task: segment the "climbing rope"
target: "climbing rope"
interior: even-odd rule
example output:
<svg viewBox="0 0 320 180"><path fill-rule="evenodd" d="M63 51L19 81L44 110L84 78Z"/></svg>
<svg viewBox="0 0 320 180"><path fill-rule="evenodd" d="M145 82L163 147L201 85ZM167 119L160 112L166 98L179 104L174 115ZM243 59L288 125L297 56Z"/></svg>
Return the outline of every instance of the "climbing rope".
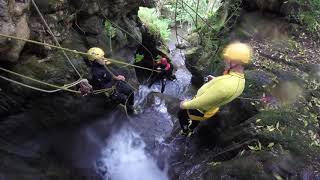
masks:
<svg viewBox="0 0 320 180"><path fill-rule="evenodd" d="M58 41L51 30L51 29L48 25L42 14L37 5L34 1L35 0L31 0L38 13L46 27L49 31L49 32L54 39L56 43L59 47L61 47L60 43ZM79 77L82 77L79 72L78 72L76 68L72 63L68 56L67 55L63 49L62 51L68 60L69 62L77 73L78 73ZM114 77L116 77L112 71L106 66L105 65L106 70ZM125 81L130 87L136 90L137 89L133 87L129 82Z"/></svg>
<svg viewBox="0 0 320 180"><path fill-rule="evenodd" d="M132 38L139 44L148 52L151 57L153 63L153 67L151 68L154 70L150 72L152 72L148 78L147 80L148 82L151 78L154 72L159 72L155 70L154 71L155 65L155 58L154 60L153 55L151 51L146 47L138 40L129 32L124 29L115 23L110 20L106 15L101 6L100 0L98 0L98 5L101 13L108 22L117 28L121 31L128 35Z"/></svg>
<svg viewBox="0 0 320 180"><path fill-rule="evenodd" d="M32 40L30 40L14 36L7 35L3 34L0 33L0 36L3 37L11 39L19 40L27 42L44 46L46 46L61 50L62 50L76 54L84 55L85 56L89 56L90 54L83 52L75 50L73 50L66 48L53 45L36 41ZM127 63L117 60L108 58L104 58L107 60L113 63L125 65L133 67L150 71L155 72L161 72L159 71L148 68L140 66Z"/></svg>
<svg viewBox="0 0 320 180"><path fill-rule="evenodd" d="M12 83L13 83L35 90L46 93L54 93L62 90L67 91L73 93L79 94L81 93L80 91L70 90L69 88L73 87L77 85L86 80L87 79L82 79L66 85L62 86L55 85L50 83L47 83L43 81L33 78L17 73L4 68L0 67L0 70L14 75L22 78L27 79L34 82L54 88L57 88L54 90L48 90L36 87L20 82L17 81L0 75L0 79L1 78ZM93 91L93 95L94 93L95 95L107 92L109 93L113 91L115 88L113 87L111 88L107 88L96 90Z"/></svg>
<svg viewBox="0 0 320 180"><path fill-rule="evenodd" d="M49 33L53 38L56 44L60 47L61 47L60 43L59 42L49 26L42 14L34 0L31 0L32 3L36 10L43 22L49 32ZM62 50L64 56L65 56L69 63L73 68L80 78L82 78L82 76L77 69L68 56L64 50Z"/></svg>
<svg viewBox="0 0 320 180"><path fill-rule="evenodd" d="M106 20L111 24L120 30L128 35L132 38L147 51L151 56L152 60L154 60L153 55L150 50L146 47L138 40L129 32L124 29L115 23L110 20L106 15L103 10L101 6L100 0L96 1L98 2L98 4L100 11L104 17L105 19Z"/></svg>
<svg viewBox="0 0 320 180"><path fill-rule="evenodd" d="M192 8L192 7L182 0L180 1L182 2L179 1L178 3L182 5L185 5L196 14L196 16L200 18L205 24L213 30L215 29L201 16L200 16L198 12Z"/></svg>
<svg viewBox="0 0 320 180"><path fill-rule="evenodd" d="M28 88L42 92L47 93L54 93L62 90L66 90L64 89L61 88L63 87L67 89L71 87L66 86L63 86L58 89L54 90L47 90L40 88L39 88L29 85L13 80L0 75L0 79L1 78L12 83L14 83L24 87ZM75 91L71 90L75 93L78 93L78 91ZM77 85L79 83L81 83L79 82L76 84L74 85ZM56 85L51 85L54 86ZM71 92L70 90L69 92Z"/></svg>
<svg viewBox="0 0 320 180"><path fill-rule="evenodd" d="M176 0L175 3L175 11L174 15L175 29L176 41L179 45L180 43L179 35L181 37L183 37L178 34L177 19L177 10L179 2L179 0ZM184 59L185 61L185 63L191 67L195 67L195 65L190 64L187 60L186 62L185 58L182 54L182 50L180 49L179 48L180 53L179 53L182 59Z"/></svg>
<svg viewBox="0 0 320 180"><path fill-rule="evenodd" d="M107 65L104 64L105 69L111 74L114 79L116 76L107 66ZM136 90L138 90L128 82L127 81L123 81L128 85L133 89Z"/></svg>
<svg viewBox="0 0 320 180"><path fill-rule="evenodd" d="M27 79L34 82L54 88L61 90L62 90L78 94L80 94L80 91L78 91L67 89L71 87L70 85L66 86L60 86L52 84L39 80L23 75L12 71L4 68L0 67L0 70L14 75L22 78ZM1 78L11 82L14 83L36 90L43 92L49 93L53 93L59 91L57 90L52 90L52 91L34 87L29 85L23 84L25 83L18 82L14 80L7 78L3 76L0 76ZM74 85L79 84L81 81L82 80L74 82Z"/></svg>
<svg viewBox="0 0 320 180"><path fill-rule="evenodd" d="M240 97L236 97L239 99L246 100L257 101L261 101L261 98L257 99L258 98L250 98Z"/></svg>
<svg viewBox="0 0 320 180"><path fill-rule="evenodd" d="M19 82L0 75L0 79L1 78L12 83L14 83L22 86L28 88L38 91L46 93L54 93L62 90L77 94L81 94L81 92L79 91L71 90L67 88L69 88L77 85L86 80L84 79L82 79L70 84L62 86L55 85L53 84L47 83L43 81L20 74L4 68L0 67L0 70L14 75L23 78L36 82L40 84L48 86L54 88L56 88L56 90L48 90L36 87ZM112 88L107 88L96 90L95 89L92 93L96 95L99 94L103 93L112 94L115 90L115 86L110 87ZM106 67L106 68L114 77L114 74ZM126 102L127 103L128 99Z"/></svg>
<svg viewBox="0 0 320 180"><path fill-rule="evenodd" d="M98 90L95 90L94 89L93 94L98 95L96 94L106 93L111 94L115 91L115 87L113 85L111 88L107 88Z"/></svg>

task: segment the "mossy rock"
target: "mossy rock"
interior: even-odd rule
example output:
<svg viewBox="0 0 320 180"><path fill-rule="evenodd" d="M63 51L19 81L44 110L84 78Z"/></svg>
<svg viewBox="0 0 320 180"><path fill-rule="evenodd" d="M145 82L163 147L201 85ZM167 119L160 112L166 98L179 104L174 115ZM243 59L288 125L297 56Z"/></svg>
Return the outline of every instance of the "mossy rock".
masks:
<svg viewBox="0 0 320 180"><path fill-rule="evenodd" d="M208 168L206 172L202 176L203 179L213 180L217 179L257 179L268 180L273 179L275 180L280 178L287 179L293 179L298 176L297 169L302 168L303 163L289 153L285 151L277 150L272 151L264 151L256 152L244 151L235 158L233 160L221 162L212 162L208 163Z"/></svg>
<svg viewBox="0 0 320 180"><path fill-rule="evenodd" d="M79 78L77 74L71 65L66 58L62 53L59 51L45 59L40 59L34 55L27 60L17 65L13 68L13 71L20 73L27 76L47 82L55 84L59 84L61 85L69 83ZM86 77L88 74L88 69L83 60L82 57L76 56L72 56L75 54L69 54L71 61L75 66L80 73ZM30 84L30 80L20 79L25 83ZM40 85L32 82L31 82L31 84Z"/></svg>
<svg viewBox="0 0 320 180"><path fill-rule="evenodd" d="M284 149L286 149L295 154L306 157L306 158L315 156L320 153L319 135L317 134L318 128L318 123L316 117L312 117L309 115L305 115L301 113L289 109L287 110L268 110L261 113L254 117L256 119L262 119L258 122L256 122L256 126L262 128L257 130L257 136L264 141L268 141L278 143L282 145Z"/></svg>

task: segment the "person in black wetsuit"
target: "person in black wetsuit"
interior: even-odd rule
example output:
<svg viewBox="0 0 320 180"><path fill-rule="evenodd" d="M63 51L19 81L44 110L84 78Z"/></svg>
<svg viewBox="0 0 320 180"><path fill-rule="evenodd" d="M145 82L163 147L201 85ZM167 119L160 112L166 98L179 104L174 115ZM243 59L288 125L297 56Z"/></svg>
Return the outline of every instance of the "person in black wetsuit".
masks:
<svg viewBox="0 0 320 180"><path fill-rule="evenodd" d="M110 98L114 101L121 104L126 105L127 110L128 112L132 112L133 111L134 99L134 94L133 90L125 81L125 77L122 75L111 74L111 70L110 72L105 65L107 65L111 63L110 61L102 59L104 58L104 52L102 49L98 48L91 48L88 52L89 56L88 57L88 63L89 61L91 65L91 69L92 77L90 83L93 87L94 90L105 89L115 87L115 91L111 94Z"/></svg>
<svg viewBox="0 0 320 180"><path fill-rule="evenodd" d="M172 80L176 78L172 75L173 70L173 66L172 64L168 62L167 58L165 58L163 57L157 64L157 70L160 71L151 81L148 86L150 89L152 85L157 81L161 81L162 86L161 87L161 93L163 93L165 89L167 79Z"/></svg>

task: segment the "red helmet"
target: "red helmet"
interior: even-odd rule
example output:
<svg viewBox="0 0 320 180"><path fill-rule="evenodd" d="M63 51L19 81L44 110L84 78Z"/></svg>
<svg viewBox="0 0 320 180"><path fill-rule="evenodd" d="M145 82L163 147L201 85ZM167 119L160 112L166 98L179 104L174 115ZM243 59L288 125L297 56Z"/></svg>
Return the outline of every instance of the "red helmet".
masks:
<svg viewBox="0 0 320 180"><path fill-rule="evenodd" d="M163 64L167 64L168 63L167 58L163 57L161 60L162 65Z"/></svg>

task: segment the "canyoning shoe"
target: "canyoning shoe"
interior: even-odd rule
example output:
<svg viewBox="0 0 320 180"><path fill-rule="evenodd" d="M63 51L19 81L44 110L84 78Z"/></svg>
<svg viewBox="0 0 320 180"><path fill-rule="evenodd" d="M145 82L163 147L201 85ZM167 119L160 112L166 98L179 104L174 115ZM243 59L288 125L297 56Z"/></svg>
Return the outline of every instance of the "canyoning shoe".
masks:
<svg viewBox="0 0 320 180"><path fill-rule="evenodd" d="M168 79L172 81L176 80L176 76L175 75L171 75Z"/></svg>
<svg viewBox="0 0 320 180"><path fill-rule="evenodd" d="M126 108L128 114L130 115L135 113L135 108L133 106L127 105Z"/></svg>
<svg viewBox="0 0 320 180"><path fill-rule="evenodd" d="M142 111L139 107L133 106L128 106L126 107L128 115L137 115L141 113L142 113Z"/></svg>
<svg viewBox="0 0 320 180"><path fill-rule="evenodd" d="M186 137L191 137L193 134L193 132L188 130L187 131L185 130L181 130L179 134Z"/></svg>

